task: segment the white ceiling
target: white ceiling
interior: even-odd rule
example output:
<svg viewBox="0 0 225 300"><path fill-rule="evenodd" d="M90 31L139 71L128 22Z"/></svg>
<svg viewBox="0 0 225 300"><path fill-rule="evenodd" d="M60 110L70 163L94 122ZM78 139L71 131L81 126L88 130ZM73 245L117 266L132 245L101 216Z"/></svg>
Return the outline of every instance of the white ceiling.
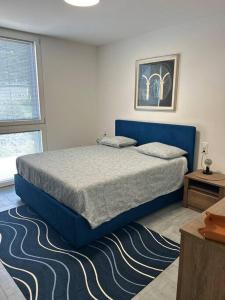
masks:
<svg viewBox="0 0 225 300"><path fill-rule="evenodd" d="M80 8L71 6L67 4L62 0L0 0L0 26L15 29L69 39L83 42L95 45L100 45L112 42L117 40L134 36L147 32L172 25L177 25L190 20L218 14L225 13L225 0L101 0L100 4L94 7L86 8Z"/></svg>

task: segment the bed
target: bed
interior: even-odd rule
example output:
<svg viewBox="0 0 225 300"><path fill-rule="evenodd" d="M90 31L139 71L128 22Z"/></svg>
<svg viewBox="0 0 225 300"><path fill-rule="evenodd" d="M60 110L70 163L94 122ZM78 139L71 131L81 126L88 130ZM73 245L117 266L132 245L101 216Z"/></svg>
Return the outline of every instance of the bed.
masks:
<svg viewBox="0 0 225 300"><path fill-rule="evenodd" d="M169 161L148 157L139 153L131 147L124 149L115 149L105 146L79 147L75 149L69 149L20 158L18 166L19 174L15 175L15 185L17 194L32 208L50 224L66 239L76 248L80 248L93 240L113 231L126 224L169 204L182 199L182 187L183 175L187 166L190 172L193 168L194 150L196 129L191 126L174 125L119 120L115 121L116 135L123 135L137 140L139 145L156 141L179 147L187 151L187 156Z"/></svg>

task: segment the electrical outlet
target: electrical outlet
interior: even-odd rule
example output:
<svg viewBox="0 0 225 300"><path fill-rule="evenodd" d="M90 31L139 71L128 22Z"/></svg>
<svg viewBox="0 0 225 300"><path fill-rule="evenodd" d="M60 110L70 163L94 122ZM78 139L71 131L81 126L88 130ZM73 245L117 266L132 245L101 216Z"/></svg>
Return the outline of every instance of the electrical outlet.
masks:
<svg viewBox="0 0 225 300"><path fill-rule="evenodd" d="M201 152L207 154L208 154L208 149L209 145L208 142L202 142L201 145L201 150L202 148Z"/></svg>

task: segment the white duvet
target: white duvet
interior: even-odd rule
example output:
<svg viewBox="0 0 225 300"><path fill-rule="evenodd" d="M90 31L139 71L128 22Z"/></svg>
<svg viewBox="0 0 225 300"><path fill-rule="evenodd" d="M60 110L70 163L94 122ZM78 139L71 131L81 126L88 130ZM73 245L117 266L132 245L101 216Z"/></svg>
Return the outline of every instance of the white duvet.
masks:
<svg viewBox="0 0 225 300"><path fill-rule="evenodd" d="M80 147L63 150L51 151L39 154L35 154L23 156L17 159L17 167L18 173L29 182L52 196L57 200L78 213L88 220L92 228L95 228L101 224L130 209L161 196L176 190L182 186L184 175L187 170L187 161L185 157L168 160L161 159L145 155L137 152L134 147L119 149L101 145Z"/></svg>

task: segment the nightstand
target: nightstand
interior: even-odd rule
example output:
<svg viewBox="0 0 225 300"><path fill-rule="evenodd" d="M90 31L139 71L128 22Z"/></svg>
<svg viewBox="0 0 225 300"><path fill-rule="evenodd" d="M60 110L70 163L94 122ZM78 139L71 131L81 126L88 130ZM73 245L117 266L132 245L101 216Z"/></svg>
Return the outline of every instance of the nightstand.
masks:
<svg viewBox="0 0 225 300"><path fill-rule="evenodd" d="M213 173L212 175L204 175L201 170L199 170L185 175L184 184L184 188L183 205L199 211L203 211L207 209L218 201L225 197L225 175L217 173Z"/></svg>

